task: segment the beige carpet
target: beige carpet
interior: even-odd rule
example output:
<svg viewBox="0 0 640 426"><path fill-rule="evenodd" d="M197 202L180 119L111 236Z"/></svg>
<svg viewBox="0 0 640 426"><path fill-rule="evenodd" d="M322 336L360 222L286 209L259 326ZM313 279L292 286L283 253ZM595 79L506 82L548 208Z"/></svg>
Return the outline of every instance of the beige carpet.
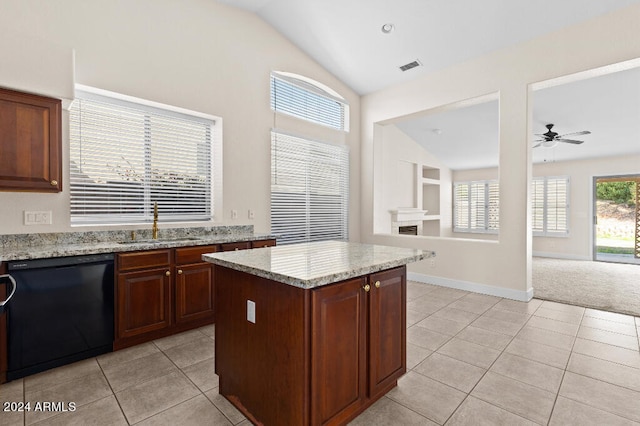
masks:
<svg viewBox="0 0 640 426"><path fill-rule="evenodd" d="M603 310L640 316L640 265L621 264L602 262L568 260L534 257L532 270L533 274L532 282L535 298L561 302Z"/></svg>

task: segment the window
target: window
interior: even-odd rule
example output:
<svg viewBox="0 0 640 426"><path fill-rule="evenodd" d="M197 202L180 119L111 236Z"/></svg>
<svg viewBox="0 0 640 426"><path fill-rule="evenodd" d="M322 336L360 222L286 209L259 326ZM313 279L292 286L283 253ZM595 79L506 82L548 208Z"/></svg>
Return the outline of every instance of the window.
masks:
<svg viewBox="0 0 640 426"><path fill-rule="evenodd" d="M149 222L153 220L153 204L157 201L161 221L197 221L213 219L212 183L212 163L214 118L206 115L94 89L90 91L78 91L70 113L70 170L71 224L97 223L101 224Z"/></svg>
<svg viewBox="0 0 640 426"><path fill-rule="evenodd" d="M348 147L312 141L272 131L271 138L271 232L282 237L278 237L278 244L285 244L335 239L348 240L349 165Z"/></svg>
<svg viewBox="0 0 640 426"><path fill-rule="evenodd" d="M497 233L499 228L499 188L498 181L492 180L490 181L480 181L462 182L454 183L454 232Z"/></svg>
<svg viewBox="0 0 640 426"><path fill-rule="evenodd" d="M314 123L328 126L340 130L348 131L348 106L343 99L329 88L323 87L318 83L306 78L287 73L271 73L271 107L274 111L294 116Z"/></svg>
<svg viewBox="0 0 640 426"><path fill-rule="evenodd" d="M569 199L568 195L569 183L569 177L544 177L542 178L534 178L532 182L532 215L533 231L534 235L543 236L568 235L568 225Z"/></svg>

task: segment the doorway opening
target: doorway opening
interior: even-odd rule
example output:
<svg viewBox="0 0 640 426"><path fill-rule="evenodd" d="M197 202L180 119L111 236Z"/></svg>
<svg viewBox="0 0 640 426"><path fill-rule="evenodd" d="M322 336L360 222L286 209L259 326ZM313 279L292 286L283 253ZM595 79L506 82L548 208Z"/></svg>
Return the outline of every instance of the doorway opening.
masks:
<svg viewBox="0 0 640 426"><path fill-rule="evenodd" d="M594 260L610 262L640 264L640 210L638 206L640 202L640 175L625 175L621 176L608 176L594 177Z"/></svg>

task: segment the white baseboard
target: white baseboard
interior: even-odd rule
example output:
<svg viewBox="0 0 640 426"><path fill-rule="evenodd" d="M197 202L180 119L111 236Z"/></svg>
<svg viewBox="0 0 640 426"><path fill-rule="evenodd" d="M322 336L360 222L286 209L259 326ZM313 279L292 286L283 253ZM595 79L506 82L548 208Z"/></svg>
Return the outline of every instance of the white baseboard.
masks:
<svg viewBox="0 0 640 426"><path fill-rule="evenodd" d="M523 291L498 287L472 282L425 275L413 272L407 272L407 278L408 280L452 288L484 294L520 301L527 302L533 298L533 287L527 291Z"/></svg>
<svg viewBox="0 0 640 426"><path fill-rule="evenodd" d="M572 260L578 260L589 261L593 259L588 256L583 256L572 254L568 254L553 252L541 252L535 251L531 254L535 257L541 257L561 259Z"/></svg>

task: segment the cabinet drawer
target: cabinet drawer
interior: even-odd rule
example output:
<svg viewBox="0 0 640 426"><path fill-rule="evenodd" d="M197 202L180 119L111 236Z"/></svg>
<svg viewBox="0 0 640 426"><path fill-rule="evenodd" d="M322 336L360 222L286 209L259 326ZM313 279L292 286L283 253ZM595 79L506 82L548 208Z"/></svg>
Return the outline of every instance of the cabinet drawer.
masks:
<svg viewBox="0 0 640 426"><path fill-rule="evenodd" d="M175 249L176 257L176 264L180 265L185 264L202 263L202 255L207 253L218 252L218 245L209 245L207 246L201 246L178 248Z"/></svg>
<svg viewBox="0 0 640 426"><path fill-rule="evenodd" d="M251 242L247 241L245 242L227 243L221 244L221 251L230 251L239 250L250 249L251 247Z"/></svg>
<svg viewBox="0 0 640 426"><path fill-rule="evenodd" d="M156 267L169 266L171 262L171 250L153 250L151 251L147 251L137 252L118 254L117 261L118 271L124 271L145 268L151 268Z"/></svg>
<svg viewBox="0 0 640 426"><path fill-rule="evenodd" d="M260 240L252 241L251 246L252 244L252 248L270 247L276 245L276 240L274 239L266 239L264 240Z"/></svg>

